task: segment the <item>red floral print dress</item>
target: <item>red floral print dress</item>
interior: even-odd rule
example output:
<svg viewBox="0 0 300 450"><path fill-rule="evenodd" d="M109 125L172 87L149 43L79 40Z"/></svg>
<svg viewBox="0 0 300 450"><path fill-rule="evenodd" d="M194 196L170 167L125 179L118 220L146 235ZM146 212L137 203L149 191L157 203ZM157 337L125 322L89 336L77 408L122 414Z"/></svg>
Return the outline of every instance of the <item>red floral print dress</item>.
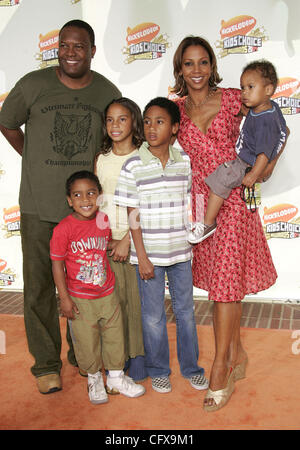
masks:
<svg viewBox="0 0 300 450"><path fill-rule="evenodd" d="M219 302L230 302L241 301L246 294L255 293L266 289L275 283L277 276L258 212L253 213L249 211L240 196L241 187L234 188L228 199L224 203L217 217L217 229L211 237L193 247L193 274L194 286L208 291L208 299ZM221 107L206 134L202 133L186 114L184 105L185 97L176 101L180 109L181 119L178 141L186 153L190 156L193 176L192 194L194 218L197 194L204 194L204 208L206 208L209 189L204 180L219 165L226 161L236 159L235 144L239 134L239 126L241 118L236 116L240 109L240 91L236 89L222 89L222 96Z"/></svg>

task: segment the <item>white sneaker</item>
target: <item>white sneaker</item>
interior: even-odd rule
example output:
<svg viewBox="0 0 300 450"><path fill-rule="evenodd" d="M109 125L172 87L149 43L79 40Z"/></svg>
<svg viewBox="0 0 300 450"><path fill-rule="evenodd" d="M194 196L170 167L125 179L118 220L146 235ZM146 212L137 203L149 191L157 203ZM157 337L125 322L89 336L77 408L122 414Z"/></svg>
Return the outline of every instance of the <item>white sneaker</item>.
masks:
<svg viewBox="0 0 300 450"><path fill-rule="evenodd" d="M206 225L200 222L197 222L190 224L187 238L188 242L192 244L196 244L201 242L207 238L216 231L217 226L215 221L213 225Z"/></svg>
<svg viewBox="0 0 300 450"><path fill-rule="evenodd" d="M104 385L102 375L100 372L98 372L94 374L88 374L88 392L91 403L95 404L99 404L108 402L108 398Z"/></svg>
<svg viewBox="0 0 300 450"><path fill-rule="evenodd" d="M128 397L134 398L143 395L145 392L145 388L141 385L134 382L131 378L127 376L124 373L117 377L112 377L108 374L106 381L106 389L108 393L114 395L118 394L122 394Z"/></svg>

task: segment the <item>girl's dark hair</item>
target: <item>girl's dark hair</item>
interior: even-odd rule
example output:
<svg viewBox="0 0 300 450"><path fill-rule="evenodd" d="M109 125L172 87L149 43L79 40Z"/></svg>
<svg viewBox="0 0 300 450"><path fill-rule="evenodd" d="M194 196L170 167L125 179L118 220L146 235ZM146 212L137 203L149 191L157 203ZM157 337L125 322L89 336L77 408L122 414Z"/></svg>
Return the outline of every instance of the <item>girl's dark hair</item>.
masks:
<svg viewBox="0 0 300 450"><path fill-rule="evenodd" d="M102 188L98 178L95 174L89 171L79 171L74 173L67 179L66 184L66 194L69 198L71 193L71 188L74 182L80 179L88 179L94 182L98 189L100 194L102 192Z"/></svg>
<svg viewBox="0 0 300 450"><path fill-rule="evenodd" d="M275 91L278 83L278 79L275 67L272 63L266 60L262 59L263 60L259 60L251 62L244 67L242 73L243 74L247 71L254 70L252 71L257 71L266 82L266 84L271 84L273 87L273 94Z"/></svg>
<svg viewBox="0 0 300 450"><path fill-rule="evenodd" d="M78 19L74 19L74 20L69 21L63 25L64 26L60 29L59 36L64 28L69 27L74 27L84 29L88 32L90 38L91 46L92 47L96 46L95 45L95 36L93 28L86 22Z"/></svg>
<svg viewBox="0 0 300 450"><path fill-rule="evenodd" d="M106 120L107 114L109 107L115 104L119 104L128 109L131 114L132 119L132 123L133 133L132 141L136 148L140 147L144 141L143 122L141 111L138 105L132 100L125 97L121 97L110 102L105 109L102 115L102 122L103 140L102 147L100 153L105 154L110 152L113 143L107 132L106 124Z"/></svg>
<svg viewBox="0 0 300 450"><path fill-rule="evenodd" d="M201 37L191 35L186 37L182 40L174 54L173 61L173 72L175 80L175 84L171 91L181 97L182 97L188 94L186 84L181 73L182 69L183 55L186 49L191 46L200 46L204 48L207 52L209 56L212 72L209 81L209 86L214 89L222 80L218 73L217 68L217 62L215 54L211 46L208 41Z"/></svg>
<svg viewBox="0 0 300 450"><path fill-rule="evenodd" d="M145 115L148 109L153 106L157 106L167 111L171 119L171 124L180 123L180 111L178 105L173 101L172 101L165 97L157 97L153 99L144 107L143 117L145 117Z"/></svg>

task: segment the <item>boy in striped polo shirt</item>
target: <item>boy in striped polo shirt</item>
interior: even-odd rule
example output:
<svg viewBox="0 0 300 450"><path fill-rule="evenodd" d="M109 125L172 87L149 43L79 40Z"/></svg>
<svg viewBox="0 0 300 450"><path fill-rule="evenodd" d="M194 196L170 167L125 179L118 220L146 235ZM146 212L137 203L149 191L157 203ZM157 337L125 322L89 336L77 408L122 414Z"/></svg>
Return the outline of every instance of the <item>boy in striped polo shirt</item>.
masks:
<svg viewBox="0 0 300 450"><path fill-rule="evenodd" d="M131 263L136 265L141 299L146 366L154 390L161 393L171 392L169 357L169 348L164 305L165 289L165 274L167 274L174 313L176 317L177 331L177 355L182 375L189 380L194 388L200 390L208 388L208 382L204 376L204 370L198 366L199 349L194 315L193 292L193 285L191 269L191 245L186 241L187 197L191 187L191 174L190 159L186 153L170 146L171 139L179 130L180 114L177 104L163 97L158 97L148 103L144 111L144 131L146 140L139 150L139 154L128 159L122 167L115 194L115 203L128 208L132 242L131 253Z"/></svg>

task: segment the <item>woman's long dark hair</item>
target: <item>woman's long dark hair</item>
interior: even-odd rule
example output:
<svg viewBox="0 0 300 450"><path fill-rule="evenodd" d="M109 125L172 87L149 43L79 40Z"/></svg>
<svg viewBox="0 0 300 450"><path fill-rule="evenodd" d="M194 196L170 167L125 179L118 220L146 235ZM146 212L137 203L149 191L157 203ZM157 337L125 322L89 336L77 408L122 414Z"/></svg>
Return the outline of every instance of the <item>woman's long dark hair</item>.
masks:
<svg viewBox="0 0 300 450"><path fill-rule="evenodd" d="M212 72L209 81L209 86L214 89L222 80L218 73L217 68L217 63L215 54L213 50L208 41L201 37L191 35L184 38L179 45L174 55L173 60L173 72L175 80L175 84L173 88L172 87L172 92L176 94L180 97L182 97L188 94L186 84L181 73L182 69L183 55L186 49L191 46L200 46L204 48L207 52L209 56L210 62L212 68Z"/></svg>

